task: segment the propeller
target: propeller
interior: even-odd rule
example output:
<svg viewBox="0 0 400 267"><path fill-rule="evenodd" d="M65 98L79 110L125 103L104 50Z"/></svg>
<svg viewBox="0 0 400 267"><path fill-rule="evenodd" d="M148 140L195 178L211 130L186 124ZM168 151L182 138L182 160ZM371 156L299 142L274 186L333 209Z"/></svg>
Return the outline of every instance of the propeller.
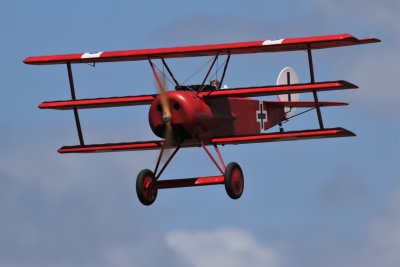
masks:
<svg viewBox="0 0 400 267"><path fill-rule="evenodd" d="M162 111L162 118L165 125L164 136L165 139L164 148L170 147L174 142L173 135L172 120L172 116L171 109L169 104L169 100L167 96L165 81L161 81L159 77L160 77L159 73L158 75L155 75L156 82L159 93L160 105L161 103Z"/></svg>
<svg viewBox="0 0 400 267"><path fill-rule="evenodd" d="M160 163L163 162L165 163L167 158L168 158L173 154L171 149L174 143L173 133L172 120L172 115L169 100L167 96L167 92L166 87L165 80L159 80L162 74L158 72L153 68L154 75L157 88L159 92L159 99L161 107L162 115L162 119L165 125L164 130L164 138L165 140L161 151L158 158L155 170L156 174Z"/></svg>

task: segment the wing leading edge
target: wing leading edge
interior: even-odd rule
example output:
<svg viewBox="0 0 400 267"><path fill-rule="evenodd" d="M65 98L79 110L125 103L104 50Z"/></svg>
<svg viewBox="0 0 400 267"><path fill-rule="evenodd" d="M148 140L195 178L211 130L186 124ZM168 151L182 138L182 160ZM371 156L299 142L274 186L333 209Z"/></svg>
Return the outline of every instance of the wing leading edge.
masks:
<svg viewBox="0 0 400 267"><path fill-rule="evenodd" d="M267 96L292 93L305 93L315 91L324 91L335 90L352 89L359 88L355 85L345 81L332 81L328 82L309 83L289 85L273 86L250 87L244 88L237 88L217 90L210 92L204 92L200 93L200 96L206 98L231 97L248 97ZM55 101L49 102L44 102L39 105L39 108L44 109L53 109L66 110L76 108L80 109L89 108L99 108L125 106L143 105L150 104L157 95L142 95L140 96L132 96L88 99L70 100ZM324 107L324 102L319 105ZM294 103L287 106L294 106ZM310 106L314 106L311 103Z"/></svg>
<svg viewBox="0 0 400 267"><path fill-rule="evenodd" d="M267 142L288 141L297 140L316 139L325 138L344 137L357 136L352 132L343 128L337 128L317 129L313 130L297 131L293 131L281 133L268 133L256 135L242 136L237 136L216 138L212 139L212 143L216 145L241 144Z"/></svg>
<svg viewBox="0 0 400 267"><path fill-rule="evenodd" d="M142 95L140 96L130 96L114 97L100 98L86 99L70 100L50 101L42 102L38 107L41 109L50 109L67 110L75 108L82 109L95 108L118 107L126 106L145 105L150 105L157 95Z"/></svg>
<svg viewBox="0 0 400 267"><path fill-rule="evenodd" d="M238 54L257 53L274 52L297 51L309 49L320 49L344 46L365 44L379 42L381 41L376 38L359 39L349 34L340 34L336 35L331 35L281 39L273 40L264 40L248 42L242 42L218 44L191 46L134 50L72 54L40 56L27 57L23 62L27 64L43 65L52 64L79 63L109 62L146 60L150 58L175 58L205 56L215 56L217 53L221 55L226 54Z"/></svg>
<svg viewBox="0 0 400 267"><path fill-rule="evenodd" d="M280 132L274 133L268 133L255 135L239 136L234 136L214 138L211 141L208 145L246 144L251 143L271 142L284 141L301 140L325 138L344 137L354 136L356 135L352 132L342 128L330 128L328 129L319 129L300 131L293 131L281 133ZM90 145L68 146L61 147L58 151L60 153L83 153L106 152L111 152L143 150L154 150L161 149L165 143L162 139L158 141L117 143L97 144ZM192 143L182 144L182 147L199 147L201 143L191 142Z"/></svg>

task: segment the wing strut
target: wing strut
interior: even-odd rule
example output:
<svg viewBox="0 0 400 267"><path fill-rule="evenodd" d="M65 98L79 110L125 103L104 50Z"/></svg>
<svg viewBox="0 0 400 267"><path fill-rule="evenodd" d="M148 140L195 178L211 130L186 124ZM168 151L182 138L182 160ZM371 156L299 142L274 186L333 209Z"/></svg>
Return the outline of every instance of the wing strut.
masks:
<svg viewBox="0 0 400 267"><path fill-rule="evenodd" d="M225 76L227 68L229 63L230 57L231 55L229 51L228 55L224 68L222 76L218 90L219 89L221 89L221 87L223 84L223 83Z"/></svg>
<svg viewBox="0 0 400 267"><path fill-rule="evenodd" d="M75 121L79 138L80 145L82 146L84 145L84 141L81 127L80 122L78 111L76 107L73 108ZM71 95L72 100L76 100L75 89L74 84L72 71L71 64L69 61L67 64L68 75L70 87Z"/></svg>
<svg viewBox="0 0 400 267"><path fill-rule="evenodd" d="M200 88L197 94L201 93L205 86L205 82L206 82L209 75L215 63L218 58L219 54L217 53L205 77L204 78Z"/></svg>
<svg viewBox="0 0 400 267"><path fill-rule="evenodd" d="M324 128L320 106L317 93L316 90L313 90L313 95L318 118L319 126L322 131ZM310 79L312 84L314 84L315 83L315 79L314 72L312 55L310 43L309 45L308 43L307 47L308 61L309 65Z"/></svg>
<svg viewBox="0 0 400 267"><path fill-rule="evenodd" d="M155 173L155 179L158 180L161 175L164 171L170 162L179 150L181 147L179 144L175 149L173 153L172 154L165 163L164 165L159 172L160 173ZM161 157L162 155L160 151L160 157L159 157L161 161ZM157 166L156 166L157 168L159 167Z"/></svg>
<svg viewBox="0 0 400 267"><path fill-rule="evenodd" d="M165 58L161 58L163 64L167 70L169 74L173 80L176 86L179 86L179 82L177 81L169 67L164 59Z"/></svg>
<svg viewBox="0 0 400 267"><path fill-rule="evenodd" d="M154 77L156 80L158 88L164 88L164 84L163 86L161 79L160 81L160 78L157 73L156 68L155 70L154 64L151 60L150 57L148 60L150 64Z"/></svg>
<svg viewBox="0 0 400 267"><path fill-rule="evenodd" d="M220 160L224 169L222 167L221 169L221 167L215 159L207 148L202 141L201 143L200 143L202 147L205 151L216 166L218 168L222 175L224 175L224 170L225 169L224 164L224 163L218 149L216 145L214 145L214 147L218 154L218 156Z"/></svg>

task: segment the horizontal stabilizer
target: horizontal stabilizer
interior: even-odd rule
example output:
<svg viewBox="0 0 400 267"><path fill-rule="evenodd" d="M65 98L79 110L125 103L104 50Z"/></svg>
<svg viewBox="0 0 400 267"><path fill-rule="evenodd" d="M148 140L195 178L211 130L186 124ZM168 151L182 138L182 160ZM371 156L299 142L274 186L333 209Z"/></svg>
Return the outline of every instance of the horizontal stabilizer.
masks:
<svg viewBox="0 0 400 267"><path fill-rule="evenodd" d="M216 145L239 144L269 142L287 141L298 140L315 139L324 138L343 137L354 136L356 135L352 132L342 128L332 128L328 129L322 129L299 131L295 131L279 133L270 133L255 135L240 136L226 137L216 138L212 139L212 143Z"/></svg>
<svg viewBox="0 0 400 267"><path fill-rule="evenodd" d="M310 108L315 107L316 107L316 102L312 101L262 101L268 105L273 105L285 107ZM333 102L323 101L319 101L318 104L321 107L339 106L343 106L348 105L348 103L342 102Z"/></svg>

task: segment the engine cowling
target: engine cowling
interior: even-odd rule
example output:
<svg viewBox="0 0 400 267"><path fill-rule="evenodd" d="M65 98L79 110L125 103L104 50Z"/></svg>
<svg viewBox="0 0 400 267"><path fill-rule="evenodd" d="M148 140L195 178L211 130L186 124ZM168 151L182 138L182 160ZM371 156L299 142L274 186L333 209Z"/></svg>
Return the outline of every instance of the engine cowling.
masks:
<svg viewBox="0 0 400 267"><path fill-rule="evenodd" d="M166 93L171 111L171 121L173 132L173 136L175 140L181 140L193 138L210 128L209 122L213 119L213 113L210 107L205 103L203 99L197 96L196 93L188 91L170 91ZM152 131L158 136L164 139L166 123L163 119L163 111L159 96L157 96L150 106L149 115L149 121Z"/></svg>

